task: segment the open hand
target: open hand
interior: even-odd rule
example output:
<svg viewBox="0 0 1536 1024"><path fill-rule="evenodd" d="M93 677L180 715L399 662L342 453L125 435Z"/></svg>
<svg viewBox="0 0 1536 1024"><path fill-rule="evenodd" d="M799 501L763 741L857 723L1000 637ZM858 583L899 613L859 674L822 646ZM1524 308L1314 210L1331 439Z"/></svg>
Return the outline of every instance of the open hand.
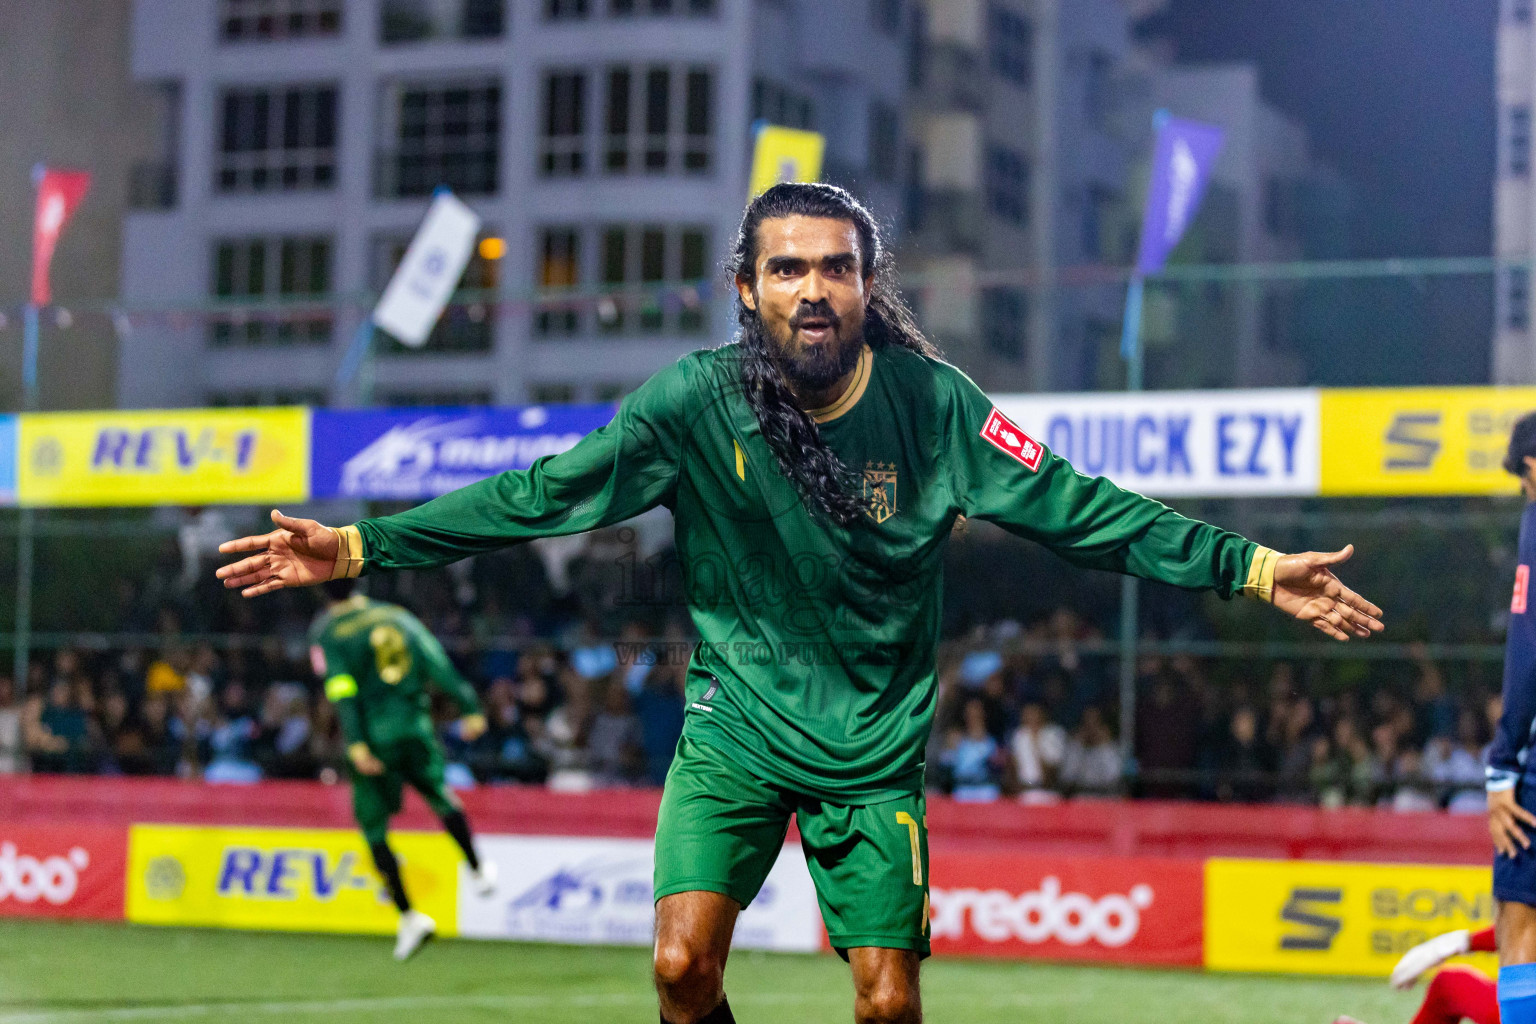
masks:
<svg viewBox="0 0 1536 1024"><path fill-rule="evenodd" d="M1353 545L1348 545L1342 550L1330 553L1308 552L1281 556L1276 564L1273 591L1273 605L1300 621L1307 622L1334 639L1346 642L1351 636L1365 638L1384 629L1381 609L1343 585L1332 571L1332 567L1348 560L1353 555Z"/></svg>
<svg viewBox="0 0 1536 1024"><path fill-rule="evenodd" d="M1522 850L1528 850L1532 844L1524 826L1536 827L1536 816L1519 804L1513 787L1489 792L1487 796L1488 824L1493 843L1499 854L1513 858Z"/></svg>
<svg viewBox="0 0 1536 1024"><path fill-rule="evenodd" d="M279 528L270 533L245 537L220 544L220 554L256 552L250 556L220 568L216 574L227 589L241 589L244 597L251 598L285 588L311 586L331 579L339 551L339 542L336 531L313 520L291 518L274 509L270 518Z"/></svg>

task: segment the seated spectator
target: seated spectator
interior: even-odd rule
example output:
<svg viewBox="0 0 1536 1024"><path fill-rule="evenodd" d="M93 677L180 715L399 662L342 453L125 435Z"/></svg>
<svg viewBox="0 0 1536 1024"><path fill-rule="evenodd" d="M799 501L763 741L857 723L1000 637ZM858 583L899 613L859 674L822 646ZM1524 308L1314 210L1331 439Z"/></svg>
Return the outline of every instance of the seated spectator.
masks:
<svg viewBox="0 0 1536 1024"><path fill-rule="evenodd" d="M1311 741L1308 775L1308 782L1319 806L1326 808L1336 808L1344 805L1347 798L1346 782L1348 774L1346 765L1336 754L1332 743L1327 735L1316 734Z"/></svg>
<svg viewBox="0 0 1536 1024"><path fill-rule="evenodd" d="M1062 785L1070 792L1092 794L1108 794L1117 791L1122 779L1122 764L1119 750L1098 705L1089 705L1084 711L1078 728L1067 744L1061 772Z"/></svg>
<svg viewBox="0 0 1536 1024"><path fill-rule="evenodd" d="M27 770L26 750L23 738L23 708L16 698L14 680L8 676L0 676L0 774L12 774Z"/></svg>
<svg viewBox="0 0 1536 1024"><path fill-rule="evenodd" d="M588 736L589 765L596 785L602 787L631 785L639 775L640 749L639 723L630 706L628 693L617 679L608 684L601 707L593 717Z"/></svg>
<svg viewBox="0 0 1536 1024"><path fill-rule="evenodd" d="M541 751L550 762L550 773L547 783L551 788L565 791L580 792L592 788L593 780L586 748L593 714L590 685L576 670L568 668L562 681L567 700L549 714Z"/></svg>
<svg viewBox="0 0 1536 1024"><path fill-rule="evenodd" d="M1273 752L1259 735L1257 714L1252 707L1243 705L1233 711L1229 732L1218 762L1217 797L1223 801L1257 802L1274 794L1273 773L1275 768Z"/></svg>
<svg viewBox="0 0 1536 1024"><path fill-rule="evenodd" d="M663 785L682 733L685 712L684 691L686 665L679 659L662 659L646 674L643 684L633 697L633 705L637 720L643 763L642 779L651 786Z"/></svg>
<svg viewBox="0 0 1536 1024"><path fill-rule="evenodd" d="M26 707L24 731L28 750L34 771L49 773L78 773L91 771L95 767L93 753L93 724L80 705L76 690L70 681L62 677L56 679L48 688L46 696L40 694L32 698Z"/></svg>
<svg viewBox="0 0 1536 1024"><path fill-rule="evenodd" d="M1200 715L1192 703L1192 693L1171 670L1157 669L1145 698L1139 703L1135 736L1138 765L1146 796L1164 799L1187 798L1194 792L1188 780L1195 766Z"/></svg>
<svg viewBox="0 0 1536 1024"><path fill-rule="evenodd" d="M1284 712L1285 720L1277 732L1280 737L1278 752L1278 784L1280 798L1289 801L1304 802L1312 799L1312 789L1308 778L1312 760L1312 729L1315 718L1315 711L1311 700L1299 698L1290 703Z"/></svg>
<svg viewBox="0 0 1536 1024"><path fill-rule="evenodd" d="M1424 774L1421 755L1416 749L1408 748L1399 753L1393 768L1393 792L1384 804L1395 811L1430 811L1439 809L1439 801L1434 787Z"/></svg>
<svg viewBox="0 0 1536 1024"><path fill-rule="evenodd" d="M208 736L208 743L211 756L204 773L204 780L211 783L231 783L246 784L260 781L262 772L252 755L252 745L258 734L258 726L250 713L245 685L238 681L232 681L226 687L219 701L220 711ZM191 696L194 692L189 686L187 693Z"/></svg>
<svg viewBox="0 0 1536 1024"><path fill-rule="evenodd" d="M1067 741L1063 727L1047 721L1044 708L1037 702L1024 704L1020 714L1019 726L1014 732L1009 746L1016 784L1021 791L1021 799L1032 800L1055 789Z"/></svg>
<svg viewBox="0 0 1536 1024"><path fill-rule="evenodd" d="M296 682L273 683L267 690L253 747L254 755L265 776L275 778L304 778L313 776L316 766L310 752L310 741L313 725L310 717L307 690Z"/></svg>
<svg viewBox="0 0 1536 1024"><path fill-rule="evenodd" d="M962 707L962 728L951 730L940 762L947 771L953 787L952 794L955 799L965 801L994 801L1000 794L999 746L987 729L985 704L980 698L972 697Z"/></svg>
<svg viewBox="0 0 1536 1024"><path fill-rule="evenodd" d="M119 754L120 765L127 774L174 775L180 754L181 744L171 732L171 701L165 693L146 696L142 701L134 724L142 745L142 753L136 757Z"/></svg>

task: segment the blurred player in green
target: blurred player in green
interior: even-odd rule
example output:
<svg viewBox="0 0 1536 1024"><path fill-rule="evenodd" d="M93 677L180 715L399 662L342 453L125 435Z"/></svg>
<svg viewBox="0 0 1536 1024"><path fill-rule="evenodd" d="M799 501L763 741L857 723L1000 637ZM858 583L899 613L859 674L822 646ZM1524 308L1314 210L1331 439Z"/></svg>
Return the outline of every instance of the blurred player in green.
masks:
<svg viewBox="0 0 1536 1024"><path fill-rule="evenodd" d="M406 783L418 791L465 854L477 892L489 896L495 886L495 864L479 862L463 807L445 783L445 762L430 712L428 686L442 690L454 699L462 716L457 726L463 739L471 742L485 732L486 721L473 688L455 669L443 648L418 619L403 608L355 594L355 579L339 579L323 585L329 604L310 631L313 668L324 681L326 696L335 704L346 746L355 815L378 871L401 915L394 956L404 961L436 932L435 921L412 908L402 880L399 863L387 841L388 822L400 809Z"/></svg>

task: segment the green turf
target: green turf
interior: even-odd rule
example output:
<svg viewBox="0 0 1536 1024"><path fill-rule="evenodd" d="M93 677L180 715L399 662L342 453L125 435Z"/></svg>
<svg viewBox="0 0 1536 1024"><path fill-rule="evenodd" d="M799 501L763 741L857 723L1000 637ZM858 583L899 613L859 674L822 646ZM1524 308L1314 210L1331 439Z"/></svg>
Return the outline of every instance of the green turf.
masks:
<svg viewBox="0 0 1536 1024"><path fill-rule="evenodd" d="M281 1021L285 1024L433 1024L623 1022L654 1024L657 1018L649 985L647 951L461 941L435 942L405 966L393 963L388 939L13 921L0 922L0 1024L108 1024L119 1021ZM936 1024L1030 1024L1036 1022L1327 1024L1342 1011L1374 1024L1400 1024L1410 1018L1417 994L1394 993L1382 982L1034 965L953 959L928 961L923 976L927 1020ZM735 953L727 976L732 1005L742 1023L851 1021L851 988L845 964L833 957Z"/></svg>

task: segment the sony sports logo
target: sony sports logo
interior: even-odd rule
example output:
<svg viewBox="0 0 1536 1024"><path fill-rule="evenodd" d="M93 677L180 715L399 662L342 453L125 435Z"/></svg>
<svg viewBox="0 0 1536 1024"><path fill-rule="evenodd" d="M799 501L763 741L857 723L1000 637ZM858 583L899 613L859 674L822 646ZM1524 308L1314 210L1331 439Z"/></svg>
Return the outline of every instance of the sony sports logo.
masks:
<svg viewBox="0 0 1536 1024"><path fill-rule="evenodd" d="M334 858L324 850L295 848L265 850L253 847L231 847L224 850L217 876L216 890L221 897L291 900L299 898L305 890L316 899L329 900L345 890L372 890L377 885L369 873L357 870L359 857L351 850L342 852Z"/></svg>
<svg viewBox="0 0 1536 1024"><path fill-rule="evenodd" d="M979 434L996 447L1017 460L1033 472L1038 472L1043 456L1043 447L994 407Z"/></svg>

